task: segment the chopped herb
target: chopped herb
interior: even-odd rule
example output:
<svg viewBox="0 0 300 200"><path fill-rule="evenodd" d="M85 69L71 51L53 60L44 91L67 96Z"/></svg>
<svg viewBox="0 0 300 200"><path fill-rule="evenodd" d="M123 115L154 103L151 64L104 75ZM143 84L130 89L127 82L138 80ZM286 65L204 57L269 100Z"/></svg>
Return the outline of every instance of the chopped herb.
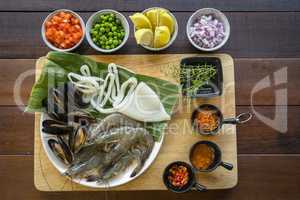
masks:
<svg viewBox="0 0 300 200"><path fill-rule="evenodd" d="M203 65L184 65L181 67L180 74L180 80L183 87L183 91L189 93L193 93L204 85L208 81L213 78L216 74L216 67L212 65L205 64Z"/></svg>

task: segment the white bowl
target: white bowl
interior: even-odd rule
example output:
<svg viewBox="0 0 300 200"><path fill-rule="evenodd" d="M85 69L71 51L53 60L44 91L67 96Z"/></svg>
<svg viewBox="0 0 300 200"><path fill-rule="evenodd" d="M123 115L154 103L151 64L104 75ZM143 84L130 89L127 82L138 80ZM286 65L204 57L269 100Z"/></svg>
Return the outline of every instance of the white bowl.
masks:
<svg viewBox="0 0 300 200"><path fill-rule="evenodd" d="M85 30L85 24L83 20L78 14L71 10L67 9L58 9L60 10L56 10L48 15L45 19L42 25L41 31L42 37L43 40L48 47L53 50L63 52L68 52L73 50L79 46L82 42L84 38ZM59 12L68 12L72 14L74 16L80 20L81 28L82 26L82 37L78 43L72 47L67 49L61 49L55 46L48 41L45 35L45 23L50 19L56 14Z"/></svg>
<svg viewBox="0 0 300 200"><path fill-rule="evenodd" d="M108 9L103 9L105 10L101 10L93 14L88 20L86 24L86 37L88 42L91 46L94 49L100 52L106 53L110 53L116 51L122 47L127 41L129 37L129 25L127 20L124 15L114 10ZM115 48L113 49L105 49L101 48L93 42L93 41L91 37L90 32L94 23L98 21L100 15L106 14L110 14L108 13L113 13L121 22L125 32L125 35L123 40L121 44Z"/></svg>
<svg viewBox="0 0 300 200"><path fill-rule="evenodd" d="M200 9L193 13L191 17L189 19L186 26L186 33L189 40L192 45L198 49L202 51L214 51L220 49L227 41L229 37L230 33L230 25L228 20L226 16L220 11L216 9L212 8L202 8L204 9ZM212 48L204 48L199 46L194 42L190 36L190 28L192 25L192 24L196 18L199 18L204 15L211 15L222 23L223 23L225 30L225 37L222 42L218 45Z"/></svg>
<svg viewBox="0 0 300 200"><path fill-rule="evenodd" d="M133 177L129 177L136 166L136 163L134 163L130 164L127 168L117 175L106 182L102 183L97 183L96 181L92 182L93 181L87 181L86 179L78 178L72 178L71 181L80 184L84 186L95 188L100 188L107 189L118 186L123 185L138 178L141 175L147 171L155 160L158 155L163 143L166 134L163 134L161 140L157 142L155 142L151 152L145 162L142 168L139 172L138 174ZM40 133L42 144L47 156L50 161L59 172L61 174L62 174L67 170L67 166L52 152L48 144L48 140L51 138L55 139L55 136L44 133L42 127L42 121L46 119L49 119L47 115L43 113L41 116L40 127Z"/></svg>
<svg viewBox="0 0 300 200"><path fill-rule="evenodd" d="M174 31L168 44L162 47L158 48L151 47L144 45L140 45L143 47L148 50L153 51L159 51L163 50L167 48L171 45L172 45L176 38L178 33L178 25L176 17L168 10L164 8L158 7L152 7L147 9L146 9L143 11L142 12L143 14L150 10L155 9L162 9L167 10L170 15L173 19L175 23L174 24ZM134 33L136 30L134 26L134 28Z"/></svg>

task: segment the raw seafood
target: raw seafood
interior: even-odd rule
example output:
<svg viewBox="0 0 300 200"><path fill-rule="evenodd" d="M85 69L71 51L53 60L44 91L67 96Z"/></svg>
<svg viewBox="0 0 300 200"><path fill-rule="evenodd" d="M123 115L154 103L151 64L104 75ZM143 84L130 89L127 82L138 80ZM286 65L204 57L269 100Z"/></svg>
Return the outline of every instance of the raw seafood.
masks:
<svg viewBox="0 0 300 200"><path fill-rule="evenodd" d="M145 83L144 82L140 82L131 96L129 96L127 101L121 106L118 109L119 112L129 116L134 119L137 120L147 122L156 122L170 120L170 116L165 110L159 98L155 92Z"/></svg>
<svg viewBox="0 0 300 200"><path fill-rule="evenodd" d="M91 181L92 180L103 181L112 177L127 167L133 160L137 160L137 165L133 171L131 177L135 176L142 168L145 162L152 150L154 143L153 137L149 134L147 130L143 128L121 127L110 131L110 133L97 137L93 144L90 144L80 150L75 156L77 160L71 164L71 165L64 174L65 175L73 177L84 177ZM103 149L109 145L110 147L109 151ZM92 154L94 155L88 159L88 158ZM77 158L85 158L82 160Z"/></svg>
<svg viewBox="0 0 300 200"><path fill-rule="evenodd" d="M69 135L69 144L70 150L74 153L78 152L85 143L87 138L88 133L87 132L87 128L84 126L79 126L75 132L71 132Z"/></svg>
<svg viewBox="0 0 300 200"><path fill-rule="evenodd" d="M88 121L93 122L95 119L87 113L83 112L81 108L85 108L90 104L83 101L83 94L79 90L75 89L71 83L69 83L53 88L49 89L47 98L43 100L43 105L45 108L47 113L52 119L66 123L70 121L76 121L74 122L83 121Z"/></svg>
<svg viewBox="0 0 300 200"><path fill-rule="evenodd" d="M70 126L65 123L59 121L48 119L50 120L44 120L42 123L42 131L48 134L57 135L65 135L70 133L74 131L74 127L72 126Z"/></svg>
<svg viewBox="0 0 300 200"><path fill-rule="evenodd" d="M104 132L108 132L110 129L114 128L118 128L122 126L137 127L142 127L142 123L132 119L126 116L119 113L113 113L104 118L96 127L91 129L90 132L91 133L89 137L90 140L94 139L96 136Z"/></svg>
<svg viewBox="0 0 300 200"><path fill-rule="evenodd" d="M81 91L85 96L89 96L90 102L93 108L99 112L108 114L116 112L119 112L138 121L149 122L156 122L170 120L170 115L166 111L158 96L146 83L142 82L138 83L137 79L133 77L128 78L125 82L120 85L118 67L113 63L108 64L108 73L104 80L97 77L91 76L90 70L87 65L83 65L80 70L82 75L77 74L72 72L67 75L71 83L73 83L77 90ZM107 105L109 101L112 105L110 108Z"/></svg>
<svg viewBox="0 0 300 200"><path fill-rule="evenodd" d="M66 164L70 164L72 162L73 158L72 154L69 148L62 138L63 137L58 136L57 139L57 140L54 139L50 139L48 140L48 144L53 153L64 163Z"/></svg>
<svg viewBox="0 0 300 200"><path fill-rule="evenodd" d="M72 128L72 131L66 132L51 132L52 135L56 135L56 139L52 138L48 139L48 144L51 150L58 158L62 160L64 164L68 165L72 163L74 160L74 153L76 153L81 150L86 141L87 135L87 130L85 126L77 126L77 128L74 124L74 126L68 126L68 128ZM42 122L44 123L45 121L48 122L52 120L46 120Z"/></svg>

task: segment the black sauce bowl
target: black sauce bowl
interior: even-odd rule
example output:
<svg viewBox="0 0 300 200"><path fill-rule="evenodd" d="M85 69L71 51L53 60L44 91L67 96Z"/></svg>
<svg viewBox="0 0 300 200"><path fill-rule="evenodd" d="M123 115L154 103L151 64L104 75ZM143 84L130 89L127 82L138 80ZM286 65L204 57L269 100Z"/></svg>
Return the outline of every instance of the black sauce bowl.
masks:
<svg viewBox="0 0 300 200"><path fill-rule="evenodd" d="M183 93L181 93L185 96L194 97L201 97L208 98L222 95L223 87L223 76L221 60L219 58L215 57L189 57L182 59L180 63L180 70L184 67L190 66L189 67L193 66L202 65L206 64L215 66L216 71L216 75L210 80L205 84L199 88L192 94L189 94L184 90L189 87L191 83L190 81L184 81L181 79L180 81L182 88Z"/></svg>
<svg viewBox="0 0 300 200"><path fill-rule="evenodd" d="M197 183L195 173L193 170L192 166L185 162L180 161L176 161L169 164L165 169L163 175L163 181L166 187L171 191L177 193L184 193L189 191L193 189L194 188L198 191L206 191L206 187L201 185L202 184ZM168 177L170 174L169 169L175 165L179 165L184 166L186 167L188 171L189 177L188 183L184 186L182 187L178 187L174 186L169 182Z"/></svg>
<svg viewBox="0 0 300 200"><path fill-rule="evenodd" d="M219 147L216 143L210 141L206 141L204 140L198 142L193 145L190 151L189 157L192 165L195 170L201 172L210 172L214 170L218 167L221 166L228 170L232 170L233 169L233 165L229 163L225 162L222 161L222 153ZM201 170L195 167L192 162L192 156L193 152L197 146L197 145L201 145L199 144L205 144L212 148L214 152L214 159L212 163L211 163L207 169L205 169Z"/></svg>
<svg viewBox="0 0 300 200"><path fill-rule="evenodd" d="M223 115L219 108L213 105L209 104L203 104L198 107L198 108L194 110L191 117L191 121L193 129L195 130L199 133L206 136L211 135L216 135L225 123L226 124L233 124L231 125L242 124L247 122L252 118L252 114L249 112L239 114L237 117L229 118L224 119ZM217 125L216 129L210 131L206 131L200 128L200 127L196 121L196 118L199 112L201 112L202 111L209 111L213 112L216 116L218 123L218 127Z"/></svg>

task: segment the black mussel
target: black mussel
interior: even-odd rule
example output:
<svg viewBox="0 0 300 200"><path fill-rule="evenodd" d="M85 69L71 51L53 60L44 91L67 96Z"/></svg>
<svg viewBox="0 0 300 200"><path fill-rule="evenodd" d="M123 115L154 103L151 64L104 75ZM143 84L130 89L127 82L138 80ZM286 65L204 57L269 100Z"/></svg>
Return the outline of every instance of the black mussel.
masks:
<svg viewBox="0 0 300 200"><path fill-rule="evenodd" d="M77 110L81 108L85 108L89 106L89 102L84 102L82 93L74 87L72 83L66 83L62 85L57 87L51 88L48 91L48 99L44 100L43 104L46 108L48 112L52 113L61 114L65 114L73 110Z"/></svg>
<svg viewBox="0 0 300 200"><path fill-rule="evenodd" d="M67 96L64 95L64 93L61 88L50 88L48 92L48 97L44 102L45 107L48 114L51 118L60 121L67 122L68 104Z"/></svg>
<svg viewBox="0 0 300 200"><path fill-rule="evenodd" d="M58 135L57 140L53 139L49 139L48 142L48 144L53 153L64 163L68 165L72 163L73 159L73 155L68 146L60 136L59 137Z"/></svg>
<svg viewBox="0 0 300 200"><path fill-rule="evenodd" d="M86 180L87 182L91 182L100 181L100 177L96 175L88 175L87 177L86 175Z"/></svg>
<svg viewBox="0 0 300 200"><path fill-rule="evenodd" d="M73 112L82 108L85 108L89 106L89 103L84 102L82 93L74 87L72 83L67 83L65 84L54 88L50 88L48 91L48 98L43 100L43 106L45 107L48 114L52 119L55 119L60 121L67 122L69 119L68 113L69 113Z"/></svg>
<svg viewBox="0 0 300 200"><path fill-rule="evenodd" d="M70 83L66 83L64 87L64 95L67 96L67 103L72 106L78 109L79 108L87 108L89 105L89 103L84 101L83 94L83 93L75 88L73 84L69 82Z"/></svg>
<svg viewBox="0 0 300 200"><path fill-rule="evenodd" d="M69 134L69 146L71 150L73 153L77 153L85 143L88 135L87 134L87 127L83 126L79 126L75 132Z"/></svg>
<svg viewBox="0 0 300 200"><path fill-rule="evenodd" d="M80 124L81 125L86 126L91 123L95 123L96 122L96 118L87 113L80 111L76 111L68 113L68 116L69 120Z"/></svg>
<svg viewBox="0 0 300 200"><path fill-rule="evenodd" d="M74 127L72 126L70 126L65 123L59 121L53 120L44 120L42 123L42 131L48 134L57 135L66 135L72 133L74 131Z"/></svg>

